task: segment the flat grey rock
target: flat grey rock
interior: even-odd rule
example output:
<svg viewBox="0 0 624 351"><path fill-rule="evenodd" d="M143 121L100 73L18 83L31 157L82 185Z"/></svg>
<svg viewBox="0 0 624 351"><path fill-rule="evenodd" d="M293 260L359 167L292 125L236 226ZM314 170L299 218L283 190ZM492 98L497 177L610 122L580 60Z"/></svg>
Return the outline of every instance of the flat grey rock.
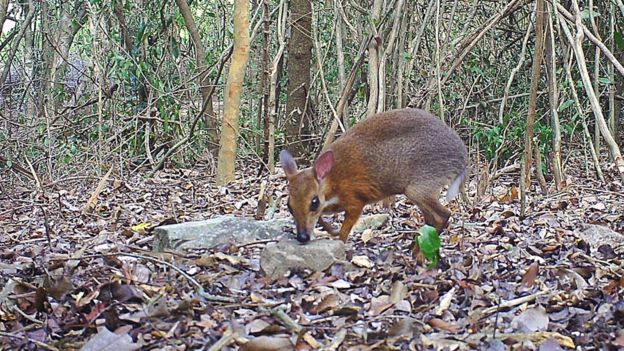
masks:
<svg viewBox="0 0 624 351"><path fill-rule="evenodd" d="M597 251L600 246L606 244L610 245L616 252L620 252L624 251L624 234L618 233L606 226L589 224L585 224L578 232L579 237L589 244L591 248L592 254Z"/></svg>
<svg viewBox="0 0 624 351"><path fill-rule="evenodd" d="M230 243L242 245L261 240L274 239L286 234L283 229L291 223L291 219L279 219L267 221L258 221L253 219L230 216L222 216L207 220L182 223L158 227L154 229L154 251L160 252L166 249L174 248L178 250L189 249L207 249L221 244Z"/></svg>
<svg viewBox="0 0 624 351"><path fill-rule="evenodd" d="M302 244L295 240L289 239L285 239L275 243L271 243L267 245L261 254L260 263L260 267L266 275L272 278L276 278L282 276L289 270L293 268L306 268L315 271L323 271L339 260L345 260L346 256L344 242L337 240L315 240Z"/></svg>

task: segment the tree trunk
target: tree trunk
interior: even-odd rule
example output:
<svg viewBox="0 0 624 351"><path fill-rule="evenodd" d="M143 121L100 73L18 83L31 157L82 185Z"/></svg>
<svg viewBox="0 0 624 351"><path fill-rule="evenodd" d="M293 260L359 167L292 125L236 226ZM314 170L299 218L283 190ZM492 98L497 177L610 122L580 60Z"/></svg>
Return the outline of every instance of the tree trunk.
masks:
<svg viewBox="0 0 624 351"><path fill-rule="evenodd" d="M338 74L340 85L340 89L343 90L345 86L346 82L345 61L344 55L343 40L343 36L344 28L343 21L339 7L342 6L339 0L334 0L334 13L336 24L336 34L335 38L337 58ZM342 120L342 122L345 128L349 128L349 123L348 108L345 106L343 113L339 116Z"/></svg>
<svg viewBox="0 0 624 351"><path fill-rule="evenodd" d="M206 63L206 53L200 37L199 30L195 22L190 8L186 0L176 0L176 3L184 20L186 27L190 34L195 50L195 58L199 75L198 77L203 104L206 106L205 123L206 127L212 136L216 135L214 130L216 125L215 115L211 97L213 92L213 87L210 80Z"/></svg>
<svg viewBox="0 0 624 351"><path fill-rule="evenodd" d="M555 43L555 36L552 16L556 15L554 11L551 11L551 7L549 4L548 23L548 28L547 50L548 56L546 68L547 68L549 92L549 99L553 132L552 147L553 147L552 156L552 162L556 188L557 190L561 189L564 176L561 158L561 131L558 111L559 95L557 87L557 77Z"/></svg>
<svg viewBox="0 0 624 351"><path fill-rule="evenodd" d="M249 23L249 0L235 0L234 5L234 41L231 65L229 69L227 82L224 97L224 112L216 176L216 185L223 185L235 179L235 169L236 149L239 125L238 124L241 95L247 62L249 57L250 46Z"/></svg>
<svg viewBox="0 0 624 351"><path fill-rule="evenodd" d="M564 68L566 76L578 114L581 118L581 122L583 129L583 137L587 147L588 147L594 164L595 174L601 182L605 182L599 160L596 154L596 150L594 149L590 133L587 125L585 112L581 104L571 72L571 61L567 49L563 49ZM566 39L561 36L560 36L561 39ZM561 26L557 27L561 29ZM557 15L556 19L558 19ZM559 21L557 21L558 25Z"/></svg>
<svg viewBox="0 0 624 351"><path fill-rule="evenodd" d="M600 48L596 46L595 48L594 61L594 92L598 95L598 99L600 99L600 87L599 83L600 73L600 59L601 53ZM589 14L589 18L591 26L598 40L602 41L595 19L594 7L593 0L589 0L588 6ZM601 138L600 133L600 128L597 122L594 127L594 147L597 153L600 159Z"/></svg>
<svg viewBox="0 0 624 351"><path fill-rule="evenodd" d="M0 0L0 28L2 28L6 18L7 9L8 9L9 0Z"/></svg>
<svg viewBox="0 0 624 351"><path fill-rule="evenodd" d="M3 86L9 74L11 68L12 62L16 54L19 47L19 44L30 25L30 24L33 19L36 12L36 9L32 0L28 0L28 11L27 15L25 19L22 23L18 33L14 39L13 45L5 61L5 66L0 77L0 86Z"/></svg>
<svg viewBox="0 0 624 351"><path fill-rule="evenodd" d="M621 99L616 99L615 96L622 96L624 91L624 80L619 76L616 77L615 73L615 69L613 65L609 65L609 69L610 85L611 83L609 102L610 110L609 123L612 134L620 147L622 147L618 125L619 118L621 113L622 103ZM624 63L624 53L620 47L614 44L614 39L611 42L612 47L611 49L618 60ZM615 5L611 2L610 34L612 39L614 37L615 29Z"/></svg>
<svg viewBox="0 0 624 351"><path fill-rule="evenodd" d="M532 69L528 111L526 125L525 144L524 180L525 182L524 186L527 191L531 181L531 175L530 171L533 161L533 151L532 151L537 102L537 93L540 79L541 63L543 58L544 46L544 0L537 0L536 7L536 14L535 37L536 46L533 60Z"/></svg>
<svg viewBox="0 0 624 351"><path fill-rule="evenodd" d="M270 74L269 99L268 108L269 113L268 120L268 147L267 145L268 159L267 163L270 173L274 174L275 160L274 154L275 144L274 132L275 130L275 125L278 109L279 83L278 85L283 59L283 55L286 45L285 39L286 31L286 24L288 9L288 2L284 0L280 6L277 24L277 34L279 46L276 54L272 62Z"/></svg>
<svg viewBox="0 0 624 351"><path fill-rule="evenodd" d="M288 148L297 156L304 151L306 143L300 139L309 137L309 114L307 108L307 98L310 86L310 71L312 55L311 7L310 0L291 0L291 36L288 46L288 75L286 113L286 131Z"/></svg>
<svg viewBox="0 0 624 351"><path fill-rule="evenodd" d="M575 55L581 78L597 123L604 138L609 148L612 157L615 163L621 178L624 180L624 162L618 146L610 132L601 109L598 99L592 85L587 68L582 45L584 34L580 11L577 1L573 0L574 11L575 16L576 32L574 38L564 20L560 21L562 27L566 35L574 50Z"/></svg>
<svg viewBox="0 0 624 351"><path fill-rule="evenodd" d="M386 88L386 66L389 59L394 51L395 45L399 31L403 12L404 0L398 0L396 3L396 7L393 13L393 25L385 47L380 55L379 70L379 101L377 107L377 113L385 111L387 105L386 100L387 93ZM396 71L392 71L392 83L397 82L398 79ZM397 44L397 50L400 50Z"/></svg>
<svg viewBox="0 0 624 351"><path fill-rule="evenodd" d="M405 107L404 90L405 70L408 60L403 56L406 49L406 44L410 39L408 36L410 32L408 28L412 28L415 20L413 16L405 15L411 11L414 11L414 7L407 3L406 8L402 16L400 33L407 33L399 36L398 50L395 50L395 54L393 66L395 71L397 72L397 80L393 91L394 97L394 101L393 106L396 108L401 108Z"/></svg>
<svg viewBox="0 0 624 351"><path fill-rule="evenodd" d="M436 6L435 31L435 51L436 55L435 62L435 73L437 85L438 105L438 114L439 118L443 121L445 120L444 113L444 108L442 92L441 75L441 59L442 61L441 52L439 35L440 23L440 0L436 0Z"/></svg>
<svg viewBox="0 0 624 351"><path fill-rule="evenodd" d="M50 70L50 79L52 83L52 88L54 93L61 94L64 90L66 83L65 77L67 70L67 64L69 61L70 50L74 40L78 32L85 24L87 16L87 10L84 2L80 1L75 4L73 11L69 11L63 7L60 8L61 13L61 17L59 25L56 31L59 34L50 38L50 41L55 42L56 49L53 54ZM60 99L55 102L57 109L62 102Z"/></svg>
<svg viewBox="0 0 624 351"><path fill-rule="evenodd" d="M373 32L373 39L369 42L368 49L368 75L369 97L367 107L367 117L368 117L378 112L378 107L380 95L380 74L383 74L380 71L379 54L380 48L382 44L382 40L379 33L377 33L376 27L380 20L383 0L374 0L371 16L371 29Z"/></svg>
<svg viewBox="0 0 624 351"><path fill-rule="evenodd" d="M263 0L262 4L263 8L263 36L264 44L262 50L262 73L260 85L260 90L262 95L261 100L261 106L259 107L260 115L259 113L258 128L262 125L263 131L262 150L263 148L262 159L266 167L268 167L269 155L269 144L270 134L269 122L270 114L269 110L270 70L271 70L269 58L270 38L270 9L269 0Z"/></svg>

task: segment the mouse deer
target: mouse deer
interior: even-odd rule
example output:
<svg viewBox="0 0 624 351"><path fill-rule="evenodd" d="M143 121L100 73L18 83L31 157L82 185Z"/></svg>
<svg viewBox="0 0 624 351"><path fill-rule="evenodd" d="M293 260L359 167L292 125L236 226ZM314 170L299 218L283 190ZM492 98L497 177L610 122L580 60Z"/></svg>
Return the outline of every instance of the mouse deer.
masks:
<svg viewBox="0 0 624 351"><path fill-rule="evenodd" d="M284 149L280 154L280 161L288 180L289 195L288 207L294 218L296 225L297 241L304 243L309 241L317 222L332 235L338 234L321 216L328 213L345 212L345 217L338 237L345 243L353 226L360 216L365 205L379 201L393 195L404 194L420 208L426 224L433 226L440 232L446 227L451 213L438 200L444 186L449 186L446 197L447 201L454 199L459 192L463 192L463 182L467 175L467 148L456 132L430 113L419 109L408 108L388 111L371 116L355 125L323 150L311 167L299 170L293 157Z"/></svg>

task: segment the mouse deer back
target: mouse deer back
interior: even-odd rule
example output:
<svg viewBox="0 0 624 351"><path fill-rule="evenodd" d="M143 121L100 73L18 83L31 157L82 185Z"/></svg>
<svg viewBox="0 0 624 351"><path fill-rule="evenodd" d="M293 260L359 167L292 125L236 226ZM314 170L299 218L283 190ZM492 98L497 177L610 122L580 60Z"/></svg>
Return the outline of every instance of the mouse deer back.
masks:
<svg viewBox="0 0 624 351"><path fill-rule="evenodd" d="M357 221L365 205L376 202L392 195L404 194L421 209L425 222L441 231L447 226L450 213L438 200L443 188L448 185L447 201L452 200L463 188L463 183L467 173L467 153L466 146L454 130L426 111L408 108L393 110L371 116L355 125L326 148L311 167L299 170L292 156L284 149L280 154L280 161L289 182L288 207L296 223L297 239L301 242L309 241L317 222L333 234L333 230L321 218L321 214L345 211L345 218L339 233L341 239L345 242L353 226Z"/></svg>

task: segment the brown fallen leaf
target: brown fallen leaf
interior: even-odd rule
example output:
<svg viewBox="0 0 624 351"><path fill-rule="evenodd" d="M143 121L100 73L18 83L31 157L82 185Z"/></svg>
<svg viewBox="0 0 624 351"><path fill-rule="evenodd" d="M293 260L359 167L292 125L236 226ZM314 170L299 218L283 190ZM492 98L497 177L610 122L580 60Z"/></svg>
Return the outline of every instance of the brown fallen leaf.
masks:
<svg viewBox="0 0 624 351"><path fill-rule="evenodd" d="M355 266L363 268L370 268L373 266L373 262L367 257L369 256L362 255L360 256L354 256L352 260L351 261Z"/></svg>
<svg viewBox="0 0 624 351"><path fill-rule="evenodd" d="M441 319L437 318L432 318L434 319L429 320L429 324L433 327L441 330L448 331L448 332L455 333L459 331L459 327L453 324L451 324Z"/></svg>
<svg viewBox="0 0 624 351"><path fill-rule="evenodd" d="M507 192L507 193L497 199L502 203L510 203L519 198L518 197L519 192L517 187L516 186L512 186Z"/></svg>
<svg viewBox="0 0 624 351"><path fill-rule="evenodd" d="M294 346L290 339L286 337L265 336L261 336L253 339L240 346L239 351L287 351L294 350Z"/></svg>
<svg viewBox="0 0 624 351"><path fill-rule="evenodd" d="M539 273L539 265L536 261L531 264L522 278L521 285L522 285L529 288L533 286L534 286L537 277Z"/></svg>
<svg viewBox="0 0 624 351"><path fill-rule="evenodd" d="M387 295L383 295L381 296L372 298L370 305L369 313L374 316L379 315L394 305L390 301L390 297Z"/></svg>
<svg viewBox="0 0 624 351"><path fill-rule="evenodd" d="M326 296L325 296L318 305L314 306L314 308L312 308L310 312L317 314L320 314L326 311L338 306L339 305L339 301L338 297L334 294L330 294Z"/></svg>
<svg viewBox="0 0 624 351"><path fill-rule="evenodd" d="M98 317L99 317L102 312L106 309L106 305L102 303L97 303L99 304L95 304L95 305L90 312L86 315L85 316L85 320L89 323L93 322Z"/></svg>

